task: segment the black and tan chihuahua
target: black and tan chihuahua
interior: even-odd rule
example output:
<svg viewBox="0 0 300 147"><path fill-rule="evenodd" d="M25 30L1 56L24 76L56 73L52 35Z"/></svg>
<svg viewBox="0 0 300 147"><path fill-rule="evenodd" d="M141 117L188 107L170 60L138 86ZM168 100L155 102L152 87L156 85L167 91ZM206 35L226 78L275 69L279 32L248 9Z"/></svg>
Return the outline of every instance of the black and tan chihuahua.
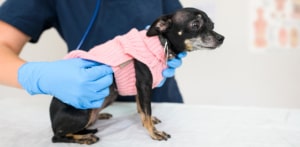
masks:
<svg viewBox="0 0 300 147"><path fill-rule="evenodd" d="M224 42L224 37L214 31L214 24L204 11L193 8L183 8L170 15L160 16L151 26L147 32L147 37L155 36L159 36L161 42L164 47L167 42L167 46L170 50L168 53L168 58L172 58L182 51L192 51L202 49L214 49L220 46ZM118 95L115 83L110 88L110 93L101 108L95 109L89 109L85 110L77 109L60 101L54 97L50 106L50 116L54 135L52 139L53 142L64 142L84 144L92 144L98 141L99 139L95 134L98 129L86 129L90 126L98 119L111 118L111 114L100 114L98 113L114 101ZM162 131L157 130L154 125L161 121L151 115L151 102L152 80L152 76L148 67L143 63L135 59L134 61L134 65L136 76L136 85L137 91L136 100L138 112L140 115L143 126L147 129L153 140L167 140L170 136L170 135Z"/></svg>

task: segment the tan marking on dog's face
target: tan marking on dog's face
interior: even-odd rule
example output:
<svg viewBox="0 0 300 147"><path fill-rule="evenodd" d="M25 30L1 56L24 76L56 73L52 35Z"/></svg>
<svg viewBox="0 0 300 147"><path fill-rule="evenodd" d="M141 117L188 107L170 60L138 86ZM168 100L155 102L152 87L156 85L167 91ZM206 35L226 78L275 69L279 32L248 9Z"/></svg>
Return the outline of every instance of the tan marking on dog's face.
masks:
<svg viewBox="0 0 300 147"><path fill-rule="evenodd" d="M184 41L185 45L185 47L186 51L192 51L193 50L193 46L191 41L187 39L187 40Z"/></svg>

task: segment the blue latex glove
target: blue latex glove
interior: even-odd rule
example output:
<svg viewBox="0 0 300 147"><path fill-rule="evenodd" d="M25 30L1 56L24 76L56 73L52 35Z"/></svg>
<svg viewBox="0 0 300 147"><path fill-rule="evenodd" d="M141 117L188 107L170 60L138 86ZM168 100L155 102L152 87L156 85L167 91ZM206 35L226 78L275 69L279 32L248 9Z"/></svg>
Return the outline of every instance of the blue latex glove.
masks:
<svg viewBox="0 0 300 147"><path fill-rule="evenodd" d="M176 68L180 67L182 63L182 58L184 58L187 54L187 52L183 52L179 53L176 57L172 59L167 61L168 68L165 69L162 74L163 74L164 79L163 79L157 87L161 87L165 82L167 77L168 78L172 77L176 74L175 73Z"/></svg>
<svg viewBox="0 0 300 147"><path fill-rule="evenodd" d="M99 63L91 61L75 58L76 59L61 60L53 62L30 62L26 63L19 68L18 75L18 81L27 92L33 95L36 94L47 94L55 96L63 102L73 106L76 108L81 109L97 108L101 106L104 101L104 99L109 93L109 87L112 83L113 79L112 74L112 70L109 66Z"/></svg>

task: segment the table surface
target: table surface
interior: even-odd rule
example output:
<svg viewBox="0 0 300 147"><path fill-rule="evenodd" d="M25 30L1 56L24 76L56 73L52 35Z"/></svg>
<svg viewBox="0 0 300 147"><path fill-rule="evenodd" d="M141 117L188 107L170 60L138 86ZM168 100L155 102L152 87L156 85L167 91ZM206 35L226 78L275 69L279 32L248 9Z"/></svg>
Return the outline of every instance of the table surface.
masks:
<svg viewBox="0 0 300 147"><path fill-rule="evenodd" d="M153 115L161 119L163 123L156 125L158 130L162 130L172 135L171 139L167 141L156 141L151 139L146 131L142 126L139 116L136 112L136 107L135 103L115 103L104 111L113 114L113 118L109 120L101 120L97 121L93 128L98 128L99 132L95 135L99 136L101 141L91 146L112 147L126 146L159 147L181 147L185 146L192 147L300 147L300 109L287 109L267 108L216 106L190 105L181 104L157 103L152 104ZM49 147L86 146L84 145L59 143L53 144L51 141L52 133L49 115L49 106L50 98L30 97L32 98L0 98L0 147Z"/></svg>

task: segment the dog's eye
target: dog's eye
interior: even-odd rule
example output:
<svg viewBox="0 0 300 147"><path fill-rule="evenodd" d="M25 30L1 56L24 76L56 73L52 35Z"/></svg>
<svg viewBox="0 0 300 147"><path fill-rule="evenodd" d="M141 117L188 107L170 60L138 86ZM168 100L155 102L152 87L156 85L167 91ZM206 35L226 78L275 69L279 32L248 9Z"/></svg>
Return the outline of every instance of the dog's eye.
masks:
<svg viewBox="0 0 300 147"><path fill-rule="evenodd" d="M191 29L195 31L199 30L200 28L200 22L198 21L193 21L191 24Z"/></svg>

